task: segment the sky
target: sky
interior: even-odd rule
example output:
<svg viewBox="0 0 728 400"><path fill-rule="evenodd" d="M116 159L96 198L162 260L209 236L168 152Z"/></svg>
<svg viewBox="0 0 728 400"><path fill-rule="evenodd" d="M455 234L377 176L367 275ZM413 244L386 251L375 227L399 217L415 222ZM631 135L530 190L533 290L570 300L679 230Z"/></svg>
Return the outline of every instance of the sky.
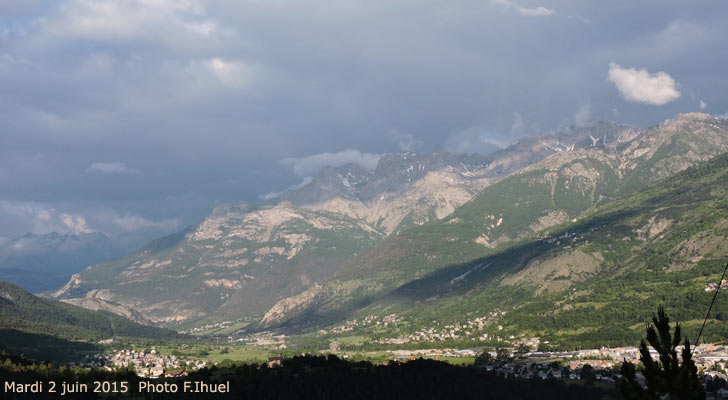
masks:
<svg viewBox="0 0 728 400"><path fill-rule="evenodd" d="M452 152L486 152L512 143L522 136L554 131L600 118L644 128L684 112L728 113L728 3L721 1L618 0L607 2L504 0L247 0L0 0L0 241L27 233L102 231L115 238L138 242L176 231L203 218L217 203L258 202L267 195L304 183L322 166L356 162L372 169L383 152L431 151L439 145Z"/></svg>

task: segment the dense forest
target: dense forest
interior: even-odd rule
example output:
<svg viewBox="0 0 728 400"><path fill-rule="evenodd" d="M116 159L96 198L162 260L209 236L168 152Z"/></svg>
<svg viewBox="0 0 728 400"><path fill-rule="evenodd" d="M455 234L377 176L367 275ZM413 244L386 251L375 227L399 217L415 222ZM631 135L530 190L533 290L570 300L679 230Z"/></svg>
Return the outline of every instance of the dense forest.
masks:
<svg viewBox="0 0 728 400"><path fill-rule="evenodd" d="M0 328L38 334L49 335L64 339L75 340L96 340L115 336L163 339L177 339L182 336L173 331L142 325L106 311L90 311L83 308L60 302L35 296L19 287L0 280Z"/></svg>

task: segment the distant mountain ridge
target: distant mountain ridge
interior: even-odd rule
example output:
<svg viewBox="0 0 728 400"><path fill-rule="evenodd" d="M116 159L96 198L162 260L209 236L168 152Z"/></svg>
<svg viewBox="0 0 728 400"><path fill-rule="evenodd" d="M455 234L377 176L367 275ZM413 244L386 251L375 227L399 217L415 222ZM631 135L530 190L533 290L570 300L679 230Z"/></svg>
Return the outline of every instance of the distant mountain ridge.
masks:
<svg viewBox="0 0 728 400"><path fill-rule="evenodd" d="M0 281L0 329L10 329L28 333L43 334L65 339L74 339L94 340L113 337L129 337L162 339L181 337L177 333L169 330L141 325L111 313L90 311L86 309L57 301L36 296L11 283Z"/></svg>
<svg viewBox="0 0 728 400"><path fill-rule="evenodd" d="M331 282L332 286L342 285L347 290L341 290L343 298L350 298L352 282L357 282L368 294L383 293L415 277L421 277L443 267L466 262L495 253L520 241L537 237L540 232L553 226L571 221L596 204L611 200L728 151L728 121L697 113L682 115L642 131L627 141L616 141L610 146L560 151L545 159L525 167L506 178L488 187L476 197L447 217L387 238L375 247L353 258L336 273ZM331 303L341 305L344 300L335 296Z"/></svg>
<svg viewBox="0 0 728 400"><path fill-rule="evenodd" d="M55 296L63 299L84 298L98 299L130 307L155 323L178 326L258 315L264 328L332 315L369 302L406 283L447 266L493 254L509 244L537 236L544 229L576 218L590 207L677 172L728 149L727 121L701 114L683 115L642 131L612 123L598 123L539 138L524 138L514 145L487 156L438 153L425 154L403 153L383 156L374 172L352 164L325 168L304 187L283 193L277 201L259 206L229 205L219 206L202 223L123 259L95 265L74 276Z"/></svg>
<svg viewBox="0 0 728 400"><path fill-rule="evenodd" d="M6 280L11 281L31 291L37 293L56 288L68 280L71 275L93 264L118 257L123 255L123 250L116 246L112 240L102 233L98 232L71 234L62 234L55 232L44 234L36 234L30 233L11 240L0 247L0 280Z"/></svg>
<svg viewBox="0 0 728 400"><path fill-rule="evenodd" d="M544 159L557 152L594 147L612 148L621 142L631 140L637 133L633 128L613 123L595 121L588 126L570 128L562 132L534 138L530 137L523 138L516 144L486 156L475 154L465 154L457 155L444 152L384 154L373 172L355 164L349 164L339 167L324 167L312 181L302 187L281 193L275 201L288 201L300 207L341 213L357 219L363 219L376 228L389 234L444 217L469 200L487 186L526 166Z"/></svg>

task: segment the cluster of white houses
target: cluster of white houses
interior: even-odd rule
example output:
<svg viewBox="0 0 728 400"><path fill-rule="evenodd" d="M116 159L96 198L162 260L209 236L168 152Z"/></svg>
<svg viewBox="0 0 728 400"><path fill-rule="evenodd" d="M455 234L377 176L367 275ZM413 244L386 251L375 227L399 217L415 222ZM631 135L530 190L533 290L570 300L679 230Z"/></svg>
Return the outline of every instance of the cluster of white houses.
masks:
<svg viewBox="0 0 728 400"><path fill-rule="evenodd" d="M393 313L380 318L380 317L373 315L369 315L361 320L357 319L352 320L348 320L343 324L330 329L322 329L317 332L321 335L332 334L338 334L353 331L355 328L371 326L380 326L384 327L395 326L402 322L403 318L395 313Z"/></svg>
<svg viewBox="0 0 728 400"><path fill-rule="evenodd" d="M99 354L87 358L84 366L95 367L102 367L107 370L112 370L116 368L129 367L133 367L137 375L141 377L157 378L162 377L186 376L186 370L195 370L212 365L211 361L201 360L190 360L177 357L173 355L161 355L154 349L148 352L126 349L128 350L120 350L108 355L103 355Z"/></svg>
<svg viewBox="0 0 728 400"><path fill-rule="evenodd" d="M465 322L442 326L437 322L433 320L433 326L422 328L413 333L403 337L391 338L385 338L378 340L379 343L396 344L415 342L433 342L444 341L451 339L469 338L475 341L500 341L504 340L500 336L481 332L486 326L491 324L500 317L505 315L506 311L493 311L489 315L472 319ZM498 330L503 330L502 326L498 326Z"/></svg>

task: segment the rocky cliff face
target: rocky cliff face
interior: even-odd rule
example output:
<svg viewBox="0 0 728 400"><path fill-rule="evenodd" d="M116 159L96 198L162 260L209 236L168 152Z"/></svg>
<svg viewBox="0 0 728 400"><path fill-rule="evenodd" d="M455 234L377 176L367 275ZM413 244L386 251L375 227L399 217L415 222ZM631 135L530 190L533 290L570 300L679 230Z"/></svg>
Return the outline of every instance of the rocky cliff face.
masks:
<svg viewBox="0 0 728 400"><path fill-rule="evenodd" d="M109 302L96 298L77 298L75 299L62 300L63 302L87 309L93 311L107 311L126 318L132 321L143 325L152 326L155 324L148 319L144 317L138 312L126 306L117 303Z"/></svg>
<svg viewBox="0 0 728 400"><path fill-rule="evenodd" d="M307 209L335 212L363 221L387 234L414 225L440 218L450 213L497 178L488 176L485 172L489 160L482 156L457 156L445 153L418 154L412 153L384 154L375 170L370 172L359 166L351 164L336 168L324 167L314 180L301 188L280 194L279 201L288 201Z"/></svg>
<svg viewBox="0 0 728 400"><path fill-rule="evenodd" d="M298 295L285 298L277 302L263 317L258 326L263 329L278 326L299 316L321 304L326 298L326 290L321 284L315 284Z"/></svg>
<svg viewBox="0 0 728 400"><path fill-rule="evenodd" d="M115 303L132 308L157 324L173 325L206 318L228 318L265 312L282 298L294 295L325 279L340 262L365 248L373 246L384 234L364 222L340 214L299 208L285 202L273 206L251 207L243 205L227 205L218 207L199 225L176 238L166 239L122 260L95 265L76 275L53 296L62 299L83 298Z"/></svg>

